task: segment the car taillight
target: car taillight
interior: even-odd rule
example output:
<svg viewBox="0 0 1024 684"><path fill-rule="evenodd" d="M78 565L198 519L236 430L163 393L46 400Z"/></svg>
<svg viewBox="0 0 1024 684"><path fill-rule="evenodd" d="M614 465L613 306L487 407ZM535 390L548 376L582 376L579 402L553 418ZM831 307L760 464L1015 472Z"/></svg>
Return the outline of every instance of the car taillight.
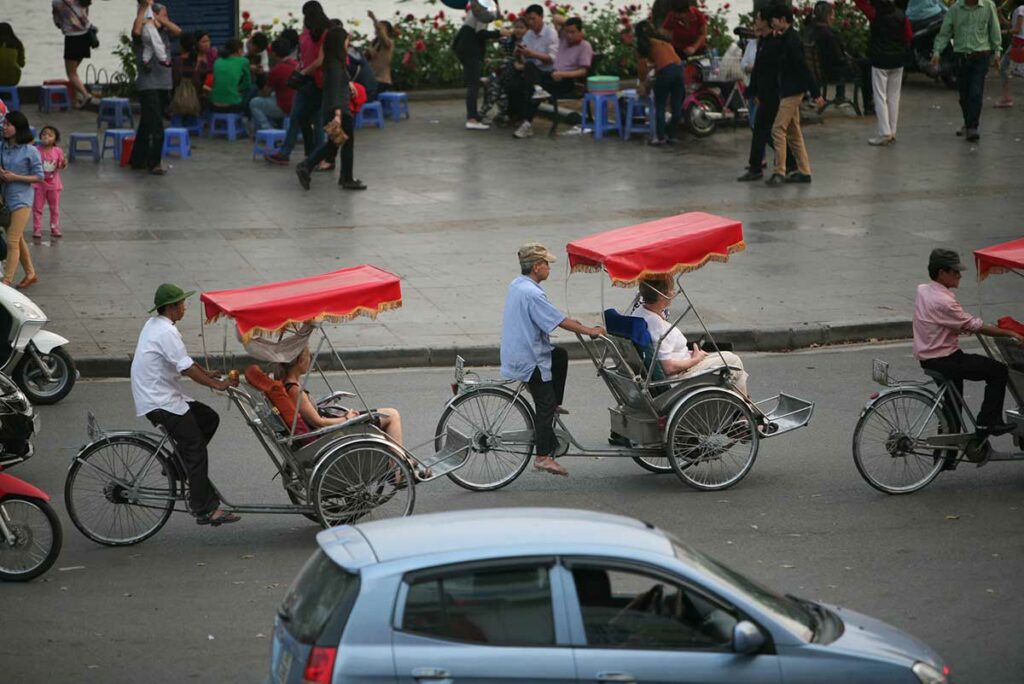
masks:
<svg viewBox="0 0 1024 684"><path fill-rule="evenodd" d="M303 684L330 684L337 652L337 647L321 647L317 646L312 649L308 658L303 675Z"/></svg>

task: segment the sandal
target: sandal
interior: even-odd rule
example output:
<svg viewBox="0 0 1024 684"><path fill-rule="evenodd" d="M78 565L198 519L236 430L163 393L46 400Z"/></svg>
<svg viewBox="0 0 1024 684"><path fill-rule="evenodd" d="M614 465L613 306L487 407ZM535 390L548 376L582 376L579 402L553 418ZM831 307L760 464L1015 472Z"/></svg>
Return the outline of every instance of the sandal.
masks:
<svg viewBox="0 0 1024 684"><path fill-rule="evenodd" d="M198 525L209 525L213 527L240 521L241 517L236 514L220 509L216 509L215 511L195 518Z"/></svg>
<svg viewBox="0 0 1024 684"><path fill-rule="evenodd" d="M538 459L534 461L534 469L554 475L568 477L569 475L568 471L566 470L551 457L547 457L544 459Z"/></svg>
<svg viewBox="0 0 1024 684"><path fill-rule="evenodd" d="M16 286L18 290L26 289L34 284L38 281L38 276L35 274L31 274L22 279Z"/></svg>

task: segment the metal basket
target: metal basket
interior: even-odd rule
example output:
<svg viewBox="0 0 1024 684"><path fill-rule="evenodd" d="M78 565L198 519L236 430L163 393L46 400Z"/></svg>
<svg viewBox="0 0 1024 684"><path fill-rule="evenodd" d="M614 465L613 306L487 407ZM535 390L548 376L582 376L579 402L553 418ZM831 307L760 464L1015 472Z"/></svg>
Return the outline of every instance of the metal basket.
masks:
<svg viewBox="0 0 1024 684"><path fill-rule="evenodd" d="M893 380L889 374L889 363L879 359L873 359L872 364L872 377L873 381L886 387L892 386L894 384Z"/></svg>

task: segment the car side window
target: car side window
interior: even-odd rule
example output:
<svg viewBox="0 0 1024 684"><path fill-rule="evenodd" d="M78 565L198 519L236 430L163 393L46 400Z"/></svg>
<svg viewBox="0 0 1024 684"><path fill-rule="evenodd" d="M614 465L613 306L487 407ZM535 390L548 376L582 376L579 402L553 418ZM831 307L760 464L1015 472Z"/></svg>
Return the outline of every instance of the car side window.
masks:
<svg viewBox="0 0 1024 684"><path fill-rule="evenodd" d="M411 633L466 642L505 646L551 646L555 644L552 601L548 566L520 566L511 568L487 567L416 580L410 584L402 619L402 629Z"/></svg>
<svg viewBox="0 0 1024 684"><path fill-rule="evenodd" d="M732 611L691 588L642 571L603 567L574 565L571 570L580 606L588 647L639 649L722 649L731 645L733 629L738 620Z"/></svg>

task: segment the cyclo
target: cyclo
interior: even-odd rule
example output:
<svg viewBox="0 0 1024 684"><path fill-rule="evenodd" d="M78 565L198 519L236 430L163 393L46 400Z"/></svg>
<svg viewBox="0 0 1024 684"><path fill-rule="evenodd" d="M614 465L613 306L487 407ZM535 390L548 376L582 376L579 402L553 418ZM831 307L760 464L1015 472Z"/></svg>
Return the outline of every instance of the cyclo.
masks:
<svg viewBox="0 0 1024 684"><path fill-rule="evenodd" d="M814 404L782 393L755 403L735 390L728 380L737 369L726 365L703 372L663 377L656 352L668 334L654 340L644 319L604 308L604 282L601 293L604 326L609 334L590 339L576 336L616 403L609 409L611 429L631 441L631 447L586 446L577 441L560 415L555 422L559 448L555 456L606 456L631 458L640 466L654 473L675 473L681 480L700 490L722 490L739 482L753 467L761 439L781 435L809 424ZM571 271L606 272L615 286L632 287L648 276L675 276L679 294L687 304L674 326L692 311L712 351L722 354L683 287L682 274L699 268L710 261L727 261L730 254L745 248L740 222L701 213L689 213L643 224L599 233L570 243L567 247ZM456 484L475 491L495 490L510 484L525 470L533 453L536 418L525 383L498 379L489 380L465 369L462 357L456 359L454 393L444 409L436 430L436 449L447 448L447 434L467 435L471 445L464 465L448 475Z"/></svg>
<svg viewBox="0 0 1024 684"><path fill-rule="evenodd" d="M373 423L376 416L363 398L323 326L400 307L402 299L399 277L367 264L330 273L253 287L204 293L201 297L207 322L223 317L234 319L239 338L250 355L265 362L291 361L307 344L312 332L321 333L310 368L299 388L304 392L315 370L329 391L315 402L323 415L347 415L342 400L356 400L363 413L343 423L301 434L297 410L287 394L273 392L273 383L255 364L245 370L246 385L227 389L227 394L275 466L291 504L233 504L221 494L222 509L241 513L302 514L326 527L374 518L407 515L413 511L416 483L440 477L448 471L438 463L455 464L468 453L468 441L454 432L445 436L445 449L431 457L420 458L394 441ZM187 482L172 440L166 433L135 430L102 430L90 413L88 421L89 441L72 459L65 483L65 499L70 518L78 529L93 541L112 546L136 544L155 534L175 511L188 511ZM318 361L324 349L351 382L354 392L335 391Z"/></svg>
<svg viewBox="0 0 1024 684"><path fill-rule="evenodd" d="M1018 452L1003 452L992 447L987 436L978 433L975 420L955 382L941 373L925 369L926 381L910 381L890 377L888 363L878 359L873 360L872 379L887 388L873 395L862 411L853 435L853 457L859 473L872 487L889 494L904 494L918 491L935 479L942 470L954 470L959 462L968 461L980 466L992 461L1024 460L1024 350L1007 337L986 338L977 336L984 353L1008 366L1008 388L1015 407L1005 411L1006 420L1017 425L1011 435ZM990 274L1008 272L1024 277L1024 238L974 251L978 280L983 280ZM1012 319L1004 318L998 322L1001 328L1013 324Z"/></svg>

